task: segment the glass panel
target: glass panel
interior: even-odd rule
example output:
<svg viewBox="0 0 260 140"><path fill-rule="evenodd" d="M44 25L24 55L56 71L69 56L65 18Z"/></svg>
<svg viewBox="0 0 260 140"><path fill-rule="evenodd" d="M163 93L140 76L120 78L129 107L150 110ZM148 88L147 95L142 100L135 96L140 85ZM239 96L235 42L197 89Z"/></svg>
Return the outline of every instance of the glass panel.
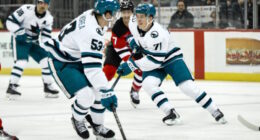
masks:
<svg viewBox="0 0 260 140"><path fill-rule="evenodd" d="M252 0L184 0L185 4L182 0L133 0L136 7L140 3L146 2L153 3L157 9L157 13L156 20L160 22L164 27L187 29L201 28L204 29L214 29L218 28L223 29L241 29L245 28L252 29L253 25L253 7ZM54 18L54 28L60 28L77 16L83 12L93 7L95 0L51 0L50 10ZM0 29L6 28L4 24L8 16L21 5L27 3L35 3L35 0L0 0ZM246 8L247 10L247 18L246 22L244 21ZM159 1L160 3L160 17L158 17L159 9ZM259 0L257 0L258 8L260 4ZM248 4L244 5L244 1L248 1ZM259 18L258 21L258 29L260 25ZM260 15L259 8L258 9L258 16ZM246 23L246 26L243 24Z"/></svg>

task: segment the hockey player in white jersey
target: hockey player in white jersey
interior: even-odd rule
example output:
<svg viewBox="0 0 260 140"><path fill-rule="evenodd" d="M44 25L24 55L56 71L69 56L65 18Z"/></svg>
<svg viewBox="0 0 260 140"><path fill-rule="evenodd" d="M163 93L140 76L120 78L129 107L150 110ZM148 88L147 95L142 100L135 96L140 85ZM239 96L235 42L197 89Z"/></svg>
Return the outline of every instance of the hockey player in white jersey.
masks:
<svg viewBox="0 0 260 140"><path fill-rule="evenodd" d="M123 70L123 75L126 75L133 71L140 68L143 72L143 87L146 92L151 96L151 98L158 108L162 110L167 116L163 118L163 122L169 125L176 123L179 116L178 114L168 101L168 100L164 93L160 88L162 82L168 74L171 76L175 83L180 89L184 93L189 96L193 99L204 108L210 112L217 122L225 124L224 114L220 111L211 98L206 92L202 90L195 84L194 80L183 59L183 55L180 48L176 47L171 37L169 32L161 27L158 23L154 21L154 18L156 11L155 7L151 4L139 4L136 9L136 17L134 16L130 19L129 26L131 32L133 36L128 38L128 41L132 49L136 49L138 52L143 52L143 58L134 61L131 57L126 63L121 64L117 72Z"/></svg>
<svg viewBox="0 0 260 140"><path fill-rule="evenodd" d="M12 34L12 41L11 39L13 49L14 59L14 65L11 74L10 82L7 91L7 97L11 99L21 96L21 93L17 91L18 83L22 75L23 71L28 61L30 55L36 62L40 64L42 71L42 80L43 78L45 97L48 98L54 98L58 97L58 91L54 89L52 85L53 81L50 71L48 67L47 57L48 53L39 45L39 36L41 36L41 42L44 42L51 38L51 34L52 28L53 18L48 9L47 11L50 0L37 0L37 5L24 5L19 8L10 15L7 19L6 24L7 28Z"/></svg>
<svg viewBox="0 0 260 140"><path fill-rule="evenodd" d="M94 9L91 9L85 12L73 20L63 28L59 34L58 38L45 43L50 53L49 65L55 80L61 89L69 99L75 96L75 100L71 107L72 111L72 118L71 118L73 126L79 136L84 139L89 138L89 132L84 122L87 115L91 115L94 125L92 125L94 135L104 138L112 138L116 134L111 130L105 127L104 126L104 116L105 108L112 112L112 106L117 107L117 99L115 94L109 85L105 75L102 70L102 61L104 46L104 33L106 32L106 28L113 19L120 6L117 0L96 0L94 4Z"/></svg>

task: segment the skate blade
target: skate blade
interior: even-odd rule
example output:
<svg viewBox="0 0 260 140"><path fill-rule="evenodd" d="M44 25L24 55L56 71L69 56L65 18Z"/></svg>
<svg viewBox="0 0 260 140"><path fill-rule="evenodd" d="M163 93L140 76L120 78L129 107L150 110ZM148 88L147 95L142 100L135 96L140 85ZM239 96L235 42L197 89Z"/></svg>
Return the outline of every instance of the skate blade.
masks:
<svg viewBox="0 0 260 140"><path fill-rule="evenodd" d="M8 94L7 92L6 97L8 100L17 100L22 96L20 95L16 95Z"/></svg>
<svg viewBox="0 0 260 140"><path fill-rule="evenodd" d="M173 119L165 120L164 123L169 126L176 125L177 124L181 124L181 120L178 118L174 119L173 121Z"/></svg>
<svg viewBox="0 0 260 140"><path fill-rule="evenodd" d="M58 98L60 96L57 94L45 93L45 98Z"/></svg>
<svg viewBox="0 0 260 140"><path fill-rule="evenodd" d="M218 123L222 124L226 124L227 122L225 118L223 116L222 118L218 120Z"/></svg>
<svg viewBox="0 0 260 140"><path fill-rule="evenodd" d="M96 140L117 140L113 137L114 138L105 138L101 136L96 136Z"/></svg>

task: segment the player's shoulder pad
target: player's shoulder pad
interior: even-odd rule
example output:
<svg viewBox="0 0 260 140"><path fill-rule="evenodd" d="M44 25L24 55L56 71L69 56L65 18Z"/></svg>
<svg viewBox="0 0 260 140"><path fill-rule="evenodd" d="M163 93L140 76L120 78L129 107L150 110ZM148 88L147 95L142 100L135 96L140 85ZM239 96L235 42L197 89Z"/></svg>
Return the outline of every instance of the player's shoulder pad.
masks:
<svg viewBox="0 0 260 140"><path fill-rule="evenodd" d="M76 18L79 30L84 29L84 30L88 30L88 32L89 34L89 31L93 31L90 29L96 28L98 25L98 23L94 21L96 21L95 16L91 13L93 13L93 9L89 9L91 10L88 10L84 12Z"/></svg>
<svg viewBox="0 0 260 140"><path fill-rule="evenodd" d="M117 37L120 37L129 31L128 27L124 25L123 20L121 17L120 19L116 21L115 25L113 26L112 31Z"/></svg>
<svg viewBox="0 0 260 140"><path fill-rule="evenodd" d="M50 11L48 9L46 12L46 17L48 20L53 21L53 17Z"/></svg>
<svg viewBox="0 0 260 140"><path fill-rule="evenodd" d="M156 22L154 22L154 25L151 30L150 34L151 38L154 38L155 39L159 37L163 37L168 35L170 33L165 29L161 26L161 25Z"/></svg>
<svg viewBox="0 0 260 140"><path fill-rule="evenodd" d="M21 6L21 8L29 10L34 10L35 9L35 5L31 4L25 4Z"/></svg>
<svg viewBox="0 0 260 140"><path fill-rule="evenodd" d="M34 11L35 7L35 5L31 4L25 4L23 5L19 8L24 10L22 11Z"/></svg>

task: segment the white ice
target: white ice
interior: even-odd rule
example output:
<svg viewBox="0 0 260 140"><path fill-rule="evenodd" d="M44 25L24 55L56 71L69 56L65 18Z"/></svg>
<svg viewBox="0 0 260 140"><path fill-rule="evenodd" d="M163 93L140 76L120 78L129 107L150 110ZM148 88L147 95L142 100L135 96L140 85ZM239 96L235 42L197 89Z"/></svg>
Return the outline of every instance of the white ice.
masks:
<svg viewBox="0 0 260 140"><path fill-rule="evenodd" d="M115 89L118 98L119 104L117 112L128 140L231 140L260 140L260 131L256 132L248 129L238 122L237 115L240 114L245 118L251 122L260 125L260 83L254 82L236 82L214 81L196 81L197 84L209 94L224 113L229 124L221 125L215 122L214 118L205 110L201 108L198 104L185 95L175 86L171 80L163 81L162 89L181 116L182 123L174 126L167 126L163 124L161 120L164 115L151 100L149 96L142 90L140 93L141 104L135 110L130 103L129 93L132 81L131 79L120 79ZM4 129L11 134L17 135L22 140L80 140L73 128L70 121L71 113L70 105L73 100L68 100L62 92L59 99L45 99L44 96L41 77L25 76L21 78L19 91L22 93L21 99L14 101L10 101L5 98L5 92L8 86L9 76L4 76L0 75L0 116L3 121ZM116 139L122 139L113 115L111 112L106 111L105 116L105 125L116 132ZM90 129L91 135L90 139L95 139Z"/></svg>

